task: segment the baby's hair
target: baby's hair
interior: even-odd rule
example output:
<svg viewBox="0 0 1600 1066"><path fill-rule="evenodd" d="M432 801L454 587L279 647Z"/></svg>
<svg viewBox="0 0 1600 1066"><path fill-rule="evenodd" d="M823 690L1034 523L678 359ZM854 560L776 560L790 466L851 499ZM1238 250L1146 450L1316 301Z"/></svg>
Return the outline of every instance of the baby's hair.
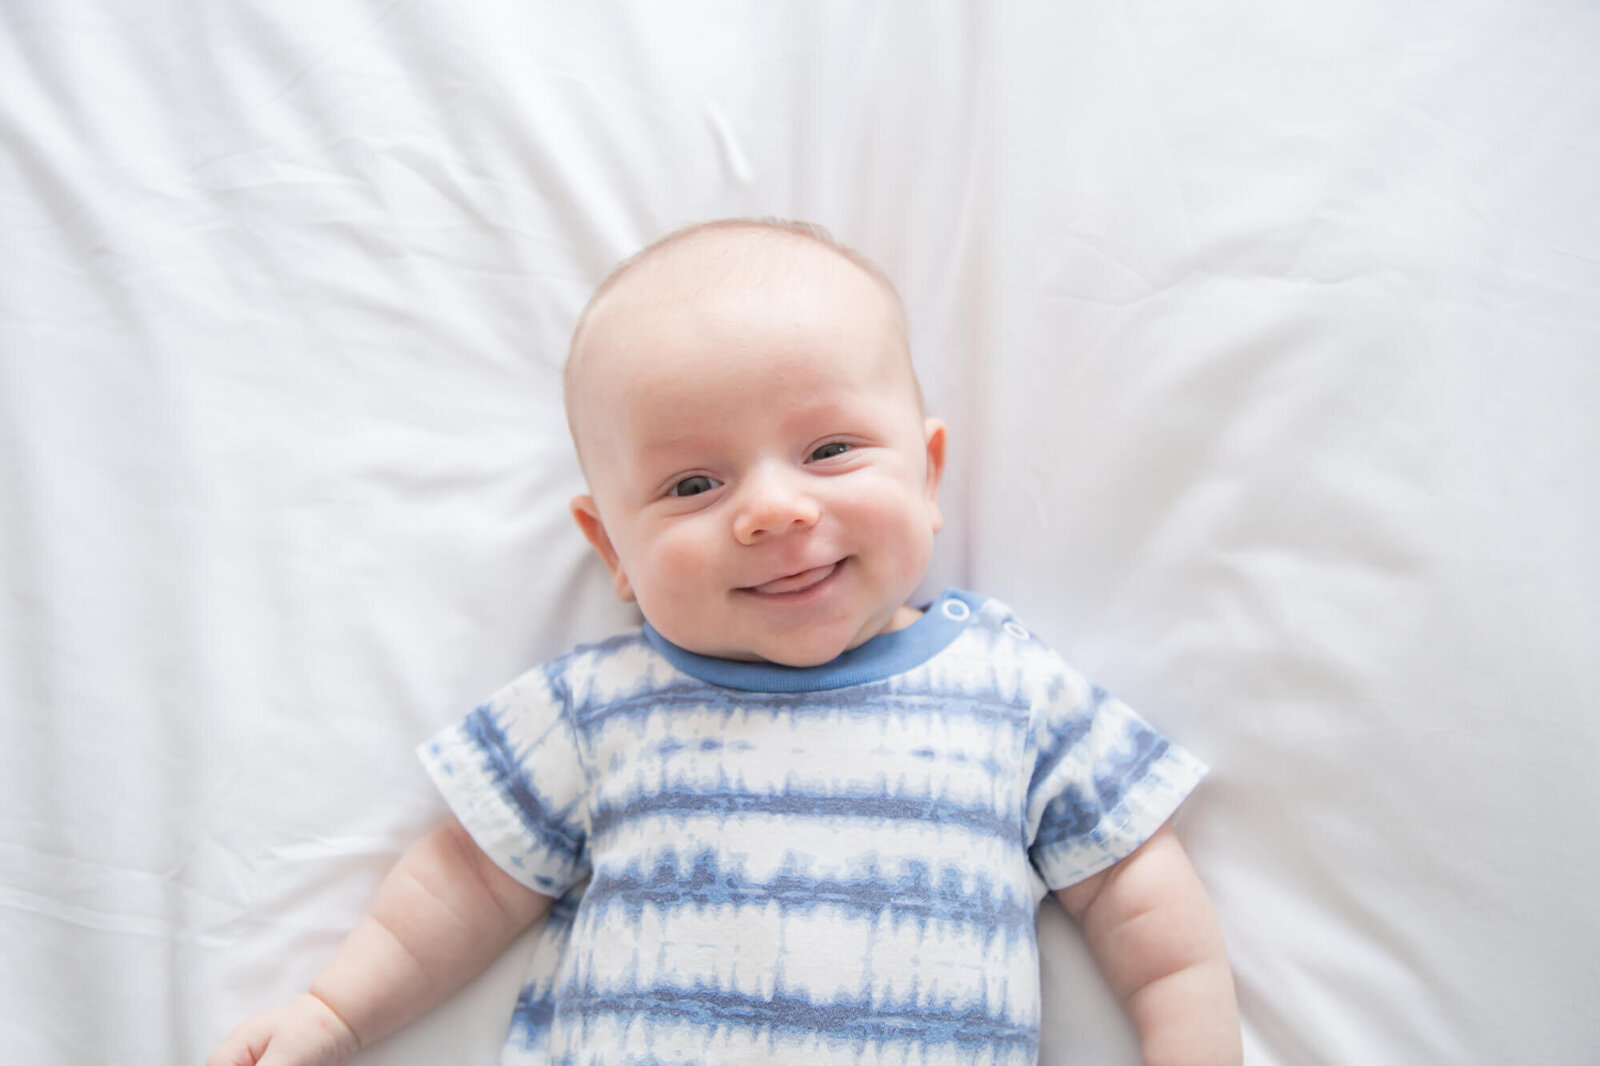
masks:
<svg viewBox="0 0 1600 1066"><path fill-rule="evenodd" d="M671 248L704 236L733 231L764 232L774 238L798 238L810 241L831 251L869 275L886 293L894 310L903 343L908 333L904 305L896 288L886 272L866 256L839 242L823 226L803 221L768 217L764 218L731 218L695 223L675 230L659 238L619 263L595 290L580 314L570 342L564 373L564 387L569 413L573 386L573 367L592 313L607 293L639 266Z"/></svg>
<svg viewBox="0 0 1600 1066"><path fill-rule="evenodd" d="M569 355L575 350L591 312L603 297L640 264L670 248L702 236L731 231L765 231L772 235L804 238L824 247L859 267L886 289L899 313L903 316L903 303L891 279L878 265L864 255L836 240L824 226L803 221L769 217L765 218L731 218L694 223L675 230L659 238L619 263L594 291L580 315L572 339Z"/></svg>

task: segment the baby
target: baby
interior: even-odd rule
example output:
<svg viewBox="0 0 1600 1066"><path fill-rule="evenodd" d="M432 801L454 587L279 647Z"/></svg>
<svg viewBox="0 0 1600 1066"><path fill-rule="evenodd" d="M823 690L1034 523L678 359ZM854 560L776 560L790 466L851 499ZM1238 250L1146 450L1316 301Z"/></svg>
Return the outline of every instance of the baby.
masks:
<svg viewBox="0 0 1600 1066"><path fill-rule="evenodd" d="M899 299L880 270L809 226L728 220L680 230L623 263L598 290L578 323L566 370L567 415L590 490L571 509L623 598L638 602L645 627L532 669L421 750L455 815L405 853L358 925L304 995L244 1022L212 1056L208 1066L336 1064L451 995L537 919L549 918L506 1043L505 1063L1033 1063L1040 1008L1035 908L1049 890L1082 925L1095 958L1137 1030L1145 1063L1239 1063L1240 1029L1219 924L1167 819L1204 773L1204 766L1067 667L996 601L953 589L920 608L908 603L930 564L946 428L923 411Z"/></svg>

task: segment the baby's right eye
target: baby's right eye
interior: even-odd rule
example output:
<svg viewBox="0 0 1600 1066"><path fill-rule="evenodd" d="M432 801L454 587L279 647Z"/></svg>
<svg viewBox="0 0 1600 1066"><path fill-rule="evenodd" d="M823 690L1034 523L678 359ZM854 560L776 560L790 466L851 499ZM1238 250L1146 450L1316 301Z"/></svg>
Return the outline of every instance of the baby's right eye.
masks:
<svg viewBox="0 0 1600 1066"><path fill-rule="evenodd" d="M704 475L694 475L676 482L669 490L669 495L677 497L687 497L709 491L720 484L716 480Z"/></svg>

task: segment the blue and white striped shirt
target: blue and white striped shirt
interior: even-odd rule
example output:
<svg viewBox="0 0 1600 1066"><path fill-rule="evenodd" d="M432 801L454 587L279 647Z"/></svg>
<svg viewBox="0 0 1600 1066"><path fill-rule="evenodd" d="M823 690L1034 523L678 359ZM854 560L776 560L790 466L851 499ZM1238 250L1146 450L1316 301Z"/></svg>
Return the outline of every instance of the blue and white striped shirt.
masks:
<svg viewBox="0 0 1600 1066"><path fill-rule="evenodd" d="M462 822L494 861L527 886L558 898L512 1021L504 1063L793 1063L824 1064L1034 1063L1040 1008L1034 918L1044 891L1071 885L1128 855L1167 819L1206 771L1200 761L1158 735L1128 707L1084 681L995 601L952 589L910 627L874 638L823 666L805 669L705 658L672 645L650 628L584 647L525 674L420 749L425 764Z"/></svg>

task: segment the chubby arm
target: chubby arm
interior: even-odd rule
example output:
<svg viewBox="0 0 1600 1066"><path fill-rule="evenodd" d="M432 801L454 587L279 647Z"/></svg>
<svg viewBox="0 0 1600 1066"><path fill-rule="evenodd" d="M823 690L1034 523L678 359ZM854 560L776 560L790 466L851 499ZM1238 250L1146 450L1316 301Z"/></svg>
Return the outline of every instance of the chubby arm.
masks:
<svg viewBox="0 0 1600 1066"><path fill-rule="evenodd" d="M1233 984L1219 923L1194 869L1171 827L1164 826L1137 850L1111 868L1057 892L1057 898L1082 927L1092 953L1113 992L1128 1013L1137 1032L1145 1066L1237 1066L1242 1060L1242 1040Z"/></svg>
<svg viewBox="0 0 1600 1066"><path fill-rule="evenodd" d="M453 817L409 848L381 885L370 908L304 994L279 1007L254 1016L239 1026L207 1060L207 1066L334 1066L443 1001L483 969L528 926L549 912L553 900L516 882L483 853Z"/></svg>

